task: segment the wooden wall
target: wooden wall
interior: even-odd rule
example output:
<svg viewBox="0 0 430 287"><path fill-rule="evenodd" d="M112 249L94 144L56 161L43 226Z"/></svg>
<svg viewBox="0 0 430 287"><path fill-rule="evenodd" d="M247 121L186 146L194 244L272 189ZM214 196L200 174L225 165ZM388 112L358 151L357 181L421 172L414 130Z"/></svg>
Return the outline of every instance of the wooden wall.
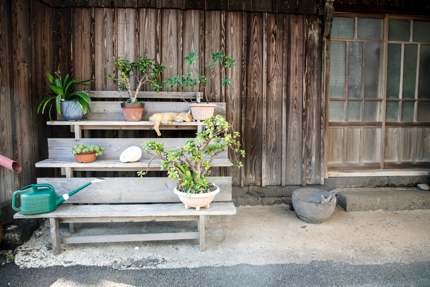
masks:
<svg viewBox="0 0 430 287"><path fill-rule="evenodd" d="M77 79L93 79L91 89L112 90L116 87L105 77L112 72L114 58L120 56L132 58L144 54L155 58L169 68L163 77L187 71L182 58L189 52L195 50L199 55L199 62L189 69L202 72L213 50L223 50L235 58L238 64L228 73L232 81L231 87L223 88L220 77L201 90L207 94L210 100L227 102L227 118L243 136L243 142L247 155L243 170L233 170L234 185L256 186L313 184L321 182L322 176L321 164L322 152L321 135L323 128L321 106L321 21L320 16L276 14L252 12L188 10L140 8L81 8L51 7L47 1L9 0L0 4L0 74L0 153L16 159L25 167L22 175L15 175L4 169L0 169L0 202L8 199L15 188L32 182L40 171L34 168L34 162L46 157L46 139L52 131L47 128L42 118L35 114L35 107L39 99L48 92L46 84L46 72L57 70L73 73Z"/></svg>
<svg viewBox="0 0 430 287"><path fill-rule="evenodd" d="M46 155L44 143L46 136L46 130L41 118L36 115L35 106L42 95L47 92L44 73L48 70L53 69L53 35L50 29L53 27L53 16L54 10L37 1L16 0L18 1L0 1L0 8L0 138L0 153L16 160L24 167L21 175L16 175L0 167L0 203L9 199L12 191L19 187L30 183L34 181L36 174L34 163Z"/></svg>
<svg viewBox="0 0 430 287"><path fill-rule="evenodd" d="M225 89L221 83L221 76L202 89L211 101L225 101L227 105L227 117L236 130L241 131L247 156L244 168L240 171L234 171L234 184L239 185L294 185L321 182L321 88L321 22L320 17L279 14L215 11L137 8L70 8L62 10L66 18L71 17L70 28L65 21L60 24L69 34L71 46L70 69L78 79L94 79L92 89L109 90L116 88L105 77L112 72L114 58L120 56L132 59L140 55L146 55L155 58L168 68L163 77L192 70L196 72L203 71L212 51L223 50L232 55L238 62L229 73L233 84ZM192 50L199 52L199 62L192 67L186 67L182 58ZM223 76L227 71L220 71Z"/></svg>

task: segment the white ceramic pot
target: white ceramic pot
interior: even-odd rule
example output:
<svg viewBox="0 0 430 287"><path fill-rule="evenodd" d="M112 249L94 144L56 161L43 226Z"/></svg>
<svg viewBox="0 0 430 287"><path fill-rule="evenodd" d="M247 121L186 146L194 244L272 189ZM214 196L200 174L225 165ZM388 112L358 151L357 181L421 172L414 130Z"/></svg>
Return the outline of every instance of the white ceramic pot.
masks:
<svg viewBox="0 0 430 287"><path fill-rule="evenodd" d="M185 208L195 208L196 210L200 210L200 208L208 208L210 207L210 203L214 200L215 197L220 191L219 187L214 184L216 188L214 191L206 193L199 193L199 194L180 192L175 186L174 193L177 194L182 203L185 205Z"/></svg>
<svg viewBox="0 0 430 287"><path fill-rule="evenodd" d="M191 106L191 111L193 118L193 119L201 121L205 120L213 116L215 110L216 104L212 103L193 103L189 106Z"/></svg>

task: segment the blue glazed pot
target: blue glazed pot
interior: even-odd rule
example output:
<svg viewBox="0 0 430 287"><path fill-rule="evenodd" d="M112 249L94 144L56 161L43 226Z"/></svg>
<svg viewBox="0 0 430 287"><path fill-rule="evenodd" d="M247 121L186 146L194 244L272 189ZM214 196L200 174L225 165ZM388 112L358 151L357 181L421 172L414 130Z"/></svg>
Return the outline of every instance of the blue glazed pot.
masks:
<svg viewBox="0 0 430 287"><path fill-rule="evenodd" d="M83 118L84 114L79 103L76 101L62 101L61 104L63 119L67 121L74 120L80 120Z"/></svg>

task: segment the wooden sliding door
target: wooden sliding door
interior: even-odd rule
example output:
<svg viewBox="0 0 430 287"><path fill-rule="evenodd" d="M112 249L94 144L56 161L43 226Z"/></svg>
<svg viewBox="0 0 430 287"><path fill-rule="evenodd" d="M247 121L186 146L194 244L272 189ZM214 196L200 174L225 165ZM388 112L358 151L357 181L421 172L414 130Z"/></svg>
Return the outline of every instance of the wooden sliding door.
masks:
<svg viewBox="0 0 430 287"><path fill-rule="evenodd" d="M334 18L331 34L330 49L330 70L328 102L328 121L327 164L329 170L382 169L391 168L426 167L430 165L430 32L430 21L419 19L399 18L392 16L340 15Z"/></svg>

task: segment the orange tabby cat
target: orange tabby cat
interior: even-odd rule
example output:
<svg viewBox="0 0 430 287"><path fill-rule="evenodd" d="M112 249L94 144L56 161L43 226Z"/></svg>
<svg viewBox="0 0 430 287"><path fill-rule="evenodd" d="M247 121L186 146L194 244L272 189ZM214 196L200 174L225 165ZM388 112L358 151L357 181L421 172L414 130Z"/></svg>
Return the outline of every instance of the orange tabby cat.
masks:
<svg viewBox="0 0 430 287"><path fill-rule="evenodd" d="M190 112L186 113L178 113L169 112L165 113L154 113L149 119L150 121L154 123L154 129L159 137L160 135L161 137L161 133L159 128L161 123L162 124L171 124L175 122L190 122L193 120L192 116Z"/></svg>

